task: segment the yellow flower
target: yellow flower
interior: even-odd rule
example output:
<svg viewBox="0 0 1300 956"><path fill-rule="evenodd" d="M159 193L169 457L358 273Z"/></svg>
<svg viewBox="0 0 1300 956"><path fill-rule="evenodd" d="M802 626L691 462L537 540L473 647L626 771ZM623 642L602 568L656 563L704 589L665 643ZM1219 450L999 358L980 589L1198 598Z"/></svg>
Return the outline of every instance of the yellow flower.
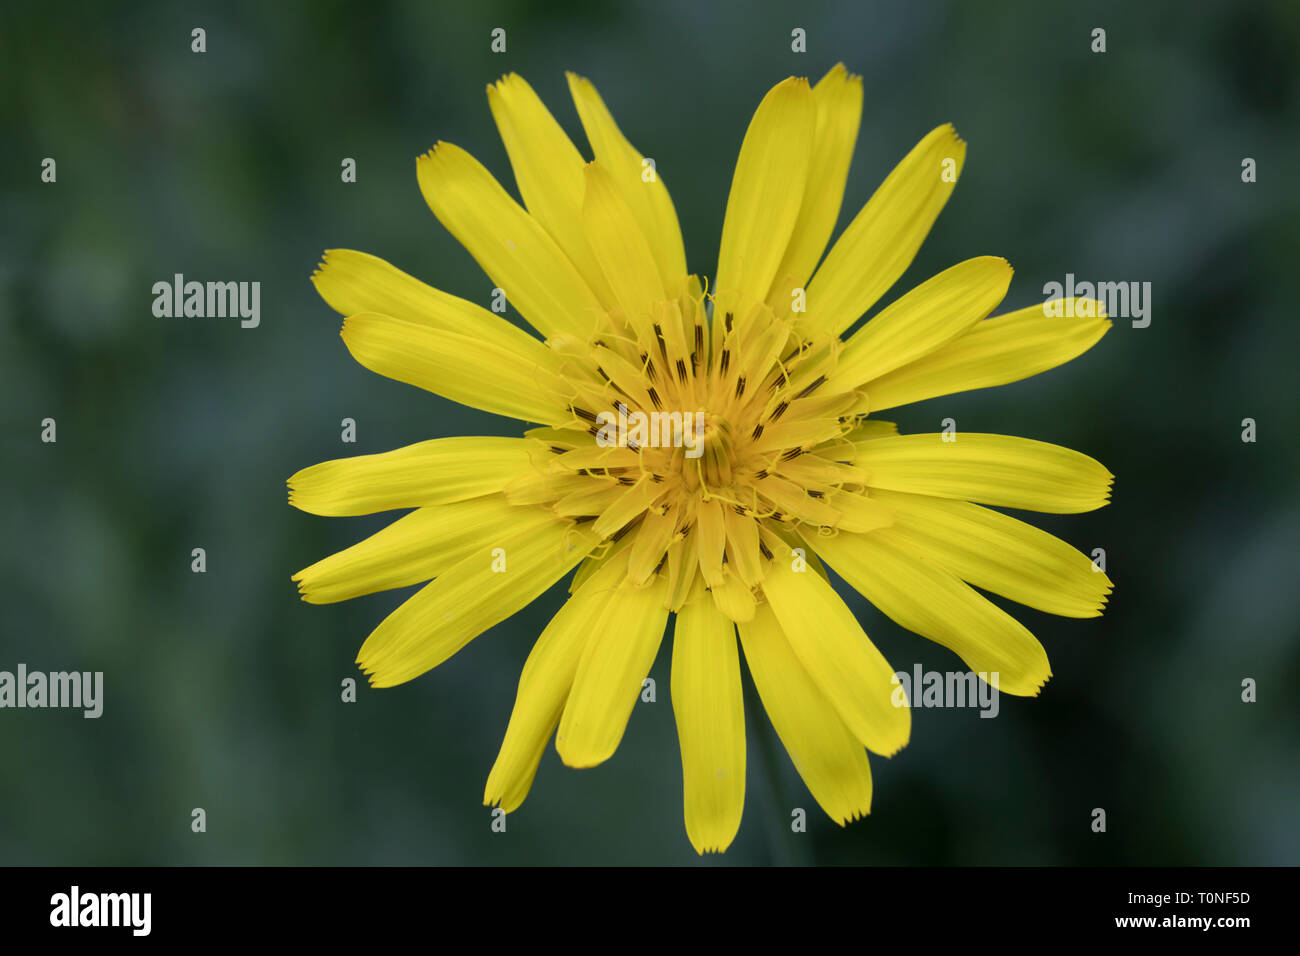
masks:
<svg viewBox="0 0 1300 956"><path fill-rule="evenodd" d="M686 831L697 852L725 850L740 826L746 773L739 644L770 720L815 800L840 825L870 811L868 751L891 756L909 741L910 710L892 703L893 671L832 587L817 556L898 624L946 646L1005 693L1034 696L1051 674L1041 643L971 585L1059 616L1097 617L1112 586L1087 557L1057 538L985 505L1058 513L1084 512L1107 503L1112 475L1091 457L1048 443L990 434L898 434L895 425L867 416L925 398L1016 381L1064 363L1090 348L1110 327L1097 306L1050 318L1037 306L988 319L1007 291L1013 270L1001 257L967 259L906 293L847 335L905 270L952 191L966 152L951 125L935 129L907 154L823 257L840 208L861 112L861 81L838 65L814 86L793 76L775 86L760 102L741 147L725 215L716 280L709 287L687 271L677 216L662 177L623 136L590 81L569 74L570 89L595 159L587 163L524 79L509 74L487 91L525 206L521 205L465 150L443 142L417 161L418 185L431 208L538 336L477 305L432 288L363 252L330 250L313 279L322 297L345 318L341 334L352 355L368 369L474 407L540 425L517 438L454 437L308 467L289 479L290 503L316 515L351 515L415 508L375 535L294 575L304 599L317 604L429 581L372 632L356 658L375 687L393 687L427 672L576 569L567 599L530 652L484 802L512 813L524 800L550 735L565 765L590 768L614 754L673 613L671 696L681 744Z"/></svg>

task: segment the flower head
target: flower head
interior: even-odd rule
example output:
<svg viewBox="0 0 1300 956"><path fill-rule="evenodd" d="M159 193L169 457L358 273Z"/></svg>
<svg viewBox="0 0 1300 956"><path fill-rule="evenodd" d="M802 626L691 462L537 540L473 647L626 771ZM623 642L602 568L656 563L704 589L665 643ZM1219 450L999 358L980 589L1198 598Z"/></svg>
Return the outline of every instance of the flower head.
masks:
<svg viewBox="0 0 1300 956"><path fill-rule="evenodd" d="M907 268L958 179L966 149L950 125L937 128L908 153L826 253L840 207L861 113L861 82L838 65L814 86L796 77L777 84L760 103L741 147L725 215L715 281L689 274L675 211L659 171L625 139L590 82L570 74L569 87L595 158L587 162L528 85L512 74L488 88L489 102L513 166L522 206L467 151L443 142L417 161L418 184L437 218L464 245L537 336L358 251L329 251L313 279L324 300L345 316L341 337L366 368L465 404L534 424L518 438L439 438L389 452L315 464L289 479L291 504L318 515L352 515L415 508L375 535L294 575L305 601L324 602L429 581L370 634L357 659L376 687L394 686L430 670L575 569L569 597L533 646L484 802L512 811L523 802L551 734L566 765L592 767L614 753L673 614L671 694L681 745L687 835L698 852L726 849L739 827L746 780L740 649L771 722L815 799L840 824L870 811L868 751L890 756L909 740L909 709L895 705L893 672L829 582L818 556L889 618L953 651L1005 693L1035 695L1051 674L1043 647L1020 623L976 592L975 586L1050 613L1085 618L1101 613L1111 582L1071 546L988 505L1069 514L1105 505L1112 476L1091 457L1047 443L991 434L903 434L876 413L926 398L1015 381L1071 360L1095 343L1110 325L1097 307L1048 318L1039 306L988 318L1008 290L1012 268L1000 257L969 258L909 291L851 331Z"/></svg>

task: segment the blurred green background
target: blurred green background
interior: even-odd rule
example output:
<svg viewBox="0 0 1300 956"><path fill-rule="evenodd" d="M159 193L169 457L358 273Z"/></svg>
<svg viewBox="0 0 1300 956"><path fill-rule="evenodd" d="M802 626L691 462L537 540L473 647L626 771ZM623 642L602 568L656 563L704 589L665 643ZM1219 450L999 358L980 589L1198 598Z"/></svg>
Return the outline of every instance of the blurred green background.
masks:
<svg viewBox="0 0 1300 956"><path fill-rule="evenodd" d="M387 519L323 519L287 507L284 478L315 461L462 433L516 434L516 425L375 376L352 361L307 278L326 247L364 249L448 291L486 304L492 285L430 214L415 185L414 158L440 138L464 146L515 189L483 89L507 70L524 74L587 153L562 74L570 68L593 79L631 140L655 161L674 194L692 270L711 274L734 160L751 112L767 88L791 73L818 78L838 60L865 78L865 110L841 226L923 133L950 120L970 145L963 182L896 293L970 255L1003 254L1018 268L1005 309L1033 304L1053 279L1136 280L1154 284L1151 327L1121 323L1071 365L1009 387L934 400L893 413L905 431L934 430L950 415L961 429L1026 435L1088 452L1118 475L1110 508L1039 522L1087 552L1103 546L1116 590L1105 618L1081 622L1016 610L1047 646L1055 676L1037 700L1005 698L996 721L969 710L917 710L911 744L893 760L876 759L873 815L842 830L818 810L782 752L764 762L771 727L749 699L749 787L741 833L720 863L1271 864L1300 862L1297 420L1300 12L1294 3L1086 4L572 2L557 6L520 2L6 4L0 44L0 435L3 442L0 669L103 670L106 711L96 722L69 711L0 710L0 862L14 864L691 863L668 683L670 640L654 666L659 701L638 704L618 755L597 770L569 771L548 748L530 798L497 835L480 800L530 644L562 599L558 588L417 682L339 702L361 640L406 593L387 593L323 608L300 603L289 574L377 529ZM153 317L151 285L180 271L188 278L261 282L261 325ZM868 630L895 668L959 669L956 658L852 599ZM789 833L790 808L809 809L809 833ZM341 418L357 419L358 444L340 444ZM191 548L207 548L208 573L190 573ZM357 159L358 183L340 183L341 158ZM57 419L58 444L39 441L42 418ZM489 52L492 28L507 29L508 52ZM1242 157L1258 161L1258 183L1241 182ZM207 30L207 53L190 52L191 28ZM1092 28L1107 29L1107 53L1090 52ZM57 183L40 182L42 158L57 159ZM1258 443L1240 441L1244 417L1258 420ZM1240 702L1244 677L1258 681L1258 703ZM807 30L807 53L790 52L792 28ZM190 832L193 807L207 810L207 833ZM1107 833L1090 831L1092 808L1107 810Z"/></svg>

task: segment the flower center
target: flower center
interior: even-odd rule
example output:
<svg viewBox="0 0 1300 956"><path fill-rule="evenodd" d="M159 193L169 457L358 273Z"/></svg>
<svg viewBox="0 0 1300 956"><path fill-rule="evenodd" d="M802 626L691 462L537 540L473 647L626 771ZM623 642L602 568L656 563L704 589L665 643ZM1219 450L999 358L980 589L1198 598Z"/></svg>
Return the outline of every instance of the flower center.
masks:
<svg viewBox="0 0 1300 956"><path fill-rule="evenodd" d="M695 458L683 456L682 467L684 482L688 490L695 490L702 484L706 490L715 491L729 486L732 482L733 446L733 435L731 426L726 418L711 412L706 412L696 438L699 455Z"/></svg>

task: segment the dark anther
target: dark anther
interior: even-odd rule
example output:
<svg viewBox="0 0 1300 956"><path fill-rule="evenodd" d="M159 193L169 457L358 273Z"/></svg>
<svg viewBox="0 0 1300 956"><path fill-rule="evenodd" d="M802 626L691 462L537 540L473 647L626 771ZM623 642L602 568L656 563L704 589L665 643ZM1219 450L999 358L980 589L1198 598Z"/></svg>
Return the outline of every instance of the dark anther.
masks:
<svg viewBox="0 0 1300 956"><path fill-rule="evenodd" d="M796 398L802 398L806 397L816 390L820 385L824 383L826 379L826 375L820 375L796 396Z"/></svg>

